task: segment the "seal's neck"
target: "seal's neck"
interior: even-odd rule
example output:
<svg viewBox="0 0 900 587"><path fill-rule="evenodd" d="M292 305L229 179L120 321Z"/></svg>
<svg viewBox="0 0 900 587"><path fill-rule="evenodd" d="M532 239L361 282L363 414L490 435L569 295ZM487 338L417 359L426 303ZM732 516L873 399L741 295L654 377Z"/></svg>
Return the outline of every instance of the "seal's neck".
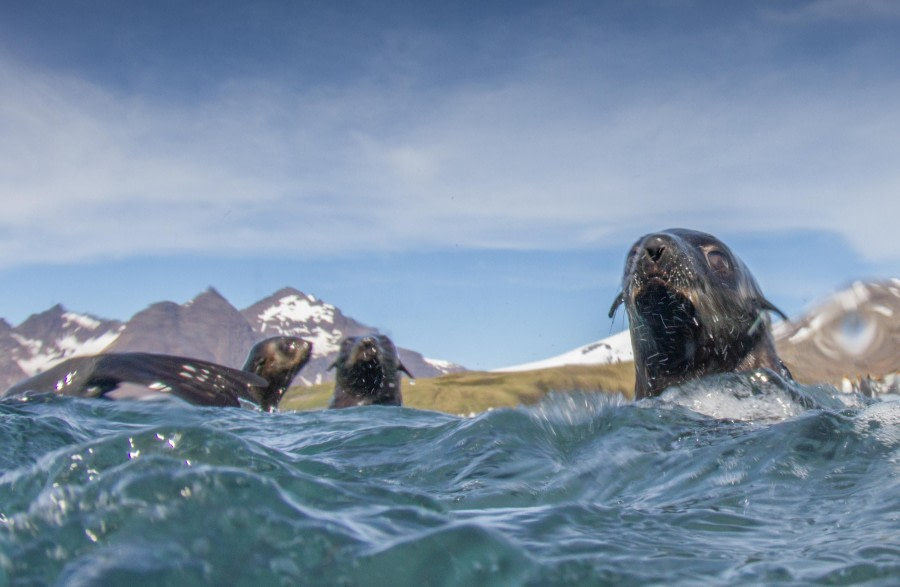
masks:
<svg viewBox="0 0 900 587"><path fill-rule="evenodd" d="M721 347L698 344L690 339L681 340L678 352L666 354L638 340L633 343L636 374L635 399L657 396L666 389L704 376L720 373L739 372L765 368L770 369L784 377L790 378L791 374L778 357L771 337L767 331L761 331L740 341L732 340L729 345ZM673 346L669 344L666 350L672 350Z"/></svg>

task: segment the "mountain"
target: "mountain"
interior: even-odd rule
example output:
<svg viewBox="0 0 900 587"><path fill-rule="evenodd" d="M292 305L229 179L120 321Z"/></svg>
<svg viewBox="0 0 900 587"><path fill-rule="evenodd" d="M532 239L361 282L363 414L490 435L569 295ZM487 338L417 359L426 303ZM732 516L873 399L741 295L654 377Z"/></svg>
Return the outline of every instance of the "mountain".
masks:
<svg viewBox="0 0 900 587"><path fill-rule="evenodd" d="M803 316L774 325L773 332L779 354L798 380L806 382L827 382L847 386L870 377L876 381L893 382L900 369L900 278L885 281L857 282L817 303ZM496 370L506 372L549 368L567 365L594 365L633 361L629 332L625 331L551 358Z"/></svg>
<svg viewBox="0 0 900 587"><path fill-rule="evenodd" d="M292 288L285 288L241 311L237 309L212 287L185 304L178 304L168 301L156 303L137 313L126 323L68 311L61 305L31 316L14 328L0 318L0 389L5 389L24 378L42 371L72 356L110 352L142 351L186 356L209 360L232 367L241 367L251 346L258 340L281 334L296 335L314 342L314 355L295 382L300 385L333 380L333 372L327 370L334 360L342 337L378 331L343 314L338 308ZM430 377L464 369L449 362L427 359L417 352L399 347L400 359L416 377Z"/></svg>
<svg viewBox="0 0 900 587"><path fill-rule="evenodd" d="M16 366L26 375L30 376L74 355L94 354L102 351L118 338L124 326L120 321L102 319L91 315L69 312L61 305L57 305L41 313L32 315L19 325L5 332L0 331L0 344L5 352L0 360L0 373L9 373L16 375Z"/></svg>
<svg viewBox="0 0 900 587"><path fill-rule="evenodd" d="M796 377L803 381L825 381L837 383L846 378L852 381L870 376L876 379L882 379L900 371L900 278L885 281L869 282L858 281L818 303L801 318L778 324L773 331L779 353Z"/></svg>
<svg viewBox="0 0 900 587"><path fill-rule="evenodd" d="M15 337L15 333L12 327L4 320L0 319L0 358L0 382L4 383L2 387L7 387L6 382L12 383L28 376L15 359L22 350L22 344Z"/></svg>
<svg viewBox="0 0 900 587"><path fill-rule="evenodd" d="M142 351L187 356L212 361L229 366L241 367L250 348L261 337L239 312L214 288L210 288L182 306L171 302L156 303L136 314L129 320L118 339L105 350L109 352Z"/></svg>

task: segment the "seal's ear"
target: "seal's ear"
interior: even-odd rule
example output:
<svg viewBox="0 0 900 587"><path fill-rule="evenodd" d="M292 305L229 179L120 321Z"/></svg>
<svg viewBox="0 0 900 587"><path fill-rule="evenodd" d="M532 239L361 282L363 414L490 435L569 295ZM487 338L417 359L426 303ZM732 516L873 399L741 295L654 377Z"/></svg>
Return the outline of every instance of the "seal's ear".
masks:
<svg viewBox="0 0 900 587"><path fill-rule="evenodd" d="M265 365L265 358L262 356L258 356L247 362L242 370L258 374Z"/></svg>
<svg viewBox="0 0 900 587"><path fill-rule="evenodd" d="M415 379L415 378L411 373L402 363L403 362L398 362L398 370L403 372L407 374L411 379Z"/></svg>
<svg viewBox="0 0 900 587"><path fill-rule="evenodd" d="M771 311L779 315L786 322L790 321L788 317L784 313L765 298L759 298L760 305L763 310Z"/></svg>
<svg viewBox="0 0 900 587"><path fill-rule="evenodd" d="M620 292L615 298L609 311L608 317L611 318L613 317L617 309L624 301L624 293Z"/></svg>

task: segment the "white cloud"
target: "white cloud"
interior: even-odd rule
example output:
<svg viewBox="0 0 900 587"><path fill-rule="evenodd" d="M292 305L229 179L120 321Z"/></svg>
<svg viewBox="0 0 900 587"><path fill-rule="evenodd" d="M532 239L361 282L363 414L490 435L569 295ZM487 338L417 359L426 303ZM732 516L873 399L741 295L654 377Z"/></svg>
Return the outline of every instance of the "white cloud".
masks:
<svg viewBox="0 0 900 587"><path fill-rule="evenodd" d="M175 103L124 95L63 74L27 68L0 58L0 200L0 265L176 251L260 253L286 255L453 246L556 248L584 246L677 224L710 230L827 229L843 234L869 259L900 259L900 238L897 234L900 136L900 81L890 77L860 84L846 71L798 80L792 71L726 71L711 77L684 72L656 80L654 71L624 76L584 69L599 48L574 44L567 49L573 58L568 66L558 53L544 61L539 58L493 81L449 84L440 91L417 92L414 84L385 82L293 91L275 81L233 80L202 103Z"/></svg>

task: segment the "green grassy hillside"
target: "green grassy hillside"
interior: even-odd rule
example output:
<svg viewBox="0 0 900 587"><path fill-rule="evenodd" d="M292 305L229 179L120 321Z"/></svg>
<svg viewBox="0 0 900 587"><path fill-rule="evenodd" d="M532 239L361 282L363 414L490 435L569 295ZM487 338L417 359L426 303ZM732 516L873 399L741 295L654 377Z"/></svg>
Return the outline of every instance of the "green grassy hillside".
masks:
<svg viewBox="0 0 900 587"><path fill-rule="evenodd" d="M417 379L414 383L404 378L402 390L405 406L457 414L479 413L489 408L534 404L548 391L567 391L574 390L620 392L631 398L634 384L633 364L629 363L597 366L570 366L526 372L506 373L480 372L472 371L425 379ZM330 400L333 392L333 382L307 387L291 387L280 406L281 410L307 410L325 408Z"/></svg>

